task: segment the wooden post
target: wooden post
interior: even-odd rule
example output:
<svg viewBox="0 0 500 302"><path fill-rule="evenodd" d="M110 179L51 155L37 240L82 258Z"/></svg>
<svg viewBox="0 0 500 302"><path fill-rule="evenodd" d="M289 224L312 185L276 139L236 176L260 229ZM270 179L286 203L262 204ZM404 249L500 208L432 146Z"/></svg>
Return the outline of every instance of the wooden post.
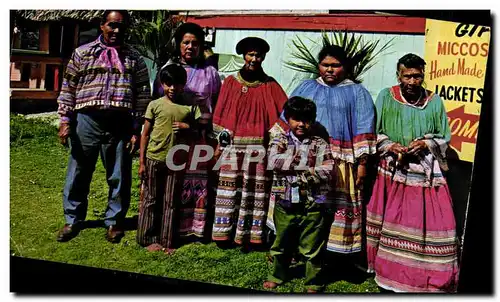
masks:
<svg viewBox="0 0 500 302"><path fill-rule="evenodd" d="M60 69L58 65L54 66L54 88L53 90L57 92L58 90L59 92L59 75Z"/></svg>
<svg viewBox="0 0 500 302"><path fill-rule="evenodd" d="M62 55L63 51L63 46L64 30L64 24L62 24L61 27L60 37L59 50L59 54Z"/></svg>
<svg viewBox="0 0 500 302"><path fill-rule="evenodd" d="M45 89L45 84L46 68L46 64L44 63L40 63L39 75L40 83L39 88L41 89Z"/></svg>
<svg viewBox="0 0 500 302"><path fill-rule="evenodd" d="M78 47L79 39L79 24L77 24L75 25L74 36L74 47L72 48L76 48Z"/></svg>
<svg viewBox="0 0 500 302"><path fill-rule="evenodd" d="M40 65L36 63L32 63L31 66L29 78L29 88L32 89L36 89L37 87L39 77L38 77Z"/></svg>
<svg viewBox="0 0 500 302"><path fill-rule="evenodd" d="M44 23L40 25L40 29L39 31L40 41L39 50L49 52L49 25L48 23Z"/></svg>

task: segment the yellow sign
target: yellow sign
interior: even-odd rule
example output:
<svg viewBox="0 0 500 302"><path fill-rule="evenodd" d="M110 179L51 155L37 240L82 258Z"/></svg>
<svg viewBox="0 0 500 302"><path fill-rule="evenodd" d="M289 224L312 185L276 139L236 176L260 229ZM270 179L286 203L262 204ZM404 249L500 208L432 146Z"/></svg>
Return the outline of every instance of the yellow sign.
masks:
<svg viewBox="0 0 500 302"><path fill-rule="evenodd" d="M484 26L427 19L426 23L425 46L425 58L426 64L425 79L426 87L440 96L445 104L452 135L450 145L457 153L460 160L473 162L479 122L479 116L484 93L484 85L490 38L490 28Z"/></svg>

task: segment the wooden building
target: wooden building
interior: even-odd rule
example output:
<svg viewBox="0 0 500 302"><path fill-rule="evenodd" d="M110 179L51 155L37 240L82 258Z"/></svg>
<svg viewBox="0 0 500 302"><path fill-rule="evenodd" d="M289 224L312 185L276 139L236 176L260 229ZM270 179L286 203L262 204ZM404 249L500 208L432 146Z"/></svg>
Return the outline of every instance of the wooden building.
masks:
<svg viewBox="0 0 500 302"><path fill-rule="evenodd" d="M76 47L95 39L98 35L98 24L103 11L99 10L18 10L11 12L10 34L11 32L10 47L10 93L11 103L16 100L31 100L36 101L40 100L55 101L58 96L62 80L62 74L72 52Z"/></svg>
<svg viewBox="0 0 500 302"><path fill-rule="evenodd" d="M203 27L215 29L213 51L221 56L226 55L236 55L235 48L236 43L241 39L248 36L253 36L265 39L270 45L271 49L263 63L264 70L278 81L288 95L304 79L305 74L290 69L283 63L292 59L291 54L294 50L291 42L299 37L309 47L319 52L319 47L314 48L313 41L320 42L322 31L343 30L362 36L366 42L379 41L379 47L392 39L392 46L384 53L376 59L376 64L363 75L363 85L367 88L374 99L381 89L394 85L396 81L396 62L403 55L410 52L423 56L425 41L425 18L374 12L340 12L317 10L305 11L194 11L184 12L187 16L187 21L196 23ZM228 76L223 71L222 76Z"/></svg>

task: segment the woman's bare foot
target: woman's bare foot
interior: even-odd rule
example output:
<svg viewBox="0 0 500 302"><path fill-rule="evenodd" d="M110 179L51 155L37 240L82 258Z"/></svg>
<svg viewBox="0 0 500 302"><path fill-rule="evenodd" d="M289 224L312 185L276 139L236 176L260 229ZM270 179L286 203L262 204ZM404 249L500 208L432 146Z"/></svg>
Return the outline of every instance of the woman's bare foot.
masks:
<svg viewBox="0 0 500 302"><path fill-rule="evenodd" d="M175 253L176 249L168 248L166 249L164 249L164 253L168 255L171 255Z"/></svg>
<svg viewBox="0 0 500 302"><path fill-rule="evenodd" d="M157 243L154 243L150 245L145 248L150 252L154 252L163 250L163 246L161 246L161 245Z"/></svg>
<svg viewBox="0 0 500 302"><path fill-rule="evenodd" d="M308 288L307 291L307 293L312 294L318 293L318 291L310 288Z"/></svg>
<svg viewBox="0 0 500 302"><path fill-rule="evenodd" d="M266 289L273 289L277 287L278 285L278 284L272 281L266 281L263 283L263 287Z"/></svg>

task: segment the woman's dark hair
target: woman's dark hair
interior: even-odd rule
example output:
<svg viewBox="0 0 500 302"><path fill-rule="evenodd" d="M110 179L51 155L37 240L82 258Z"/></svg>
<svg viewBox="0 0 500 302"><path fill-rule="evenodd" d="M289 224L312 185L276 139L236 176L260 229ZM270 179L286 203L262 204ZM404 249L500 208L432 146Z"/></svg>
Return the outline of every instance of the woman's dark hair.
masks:
<svg viewBox="0 0 500 302"><path fill-rule="evenodd" d="M205 37L205 33L202 27L195 23L187 22L179 26L174 35L175 45L174 56L178 58L180 57L180 45L185 34L188 33L193 34L197 38L199 45L199 54L197 59L198 63L204 62Z"/></svg>
<svg viewBox="0 0 500 302"><path fill-rule="evenodd" d="M349 64L347 55L345 51L342 47L335 45L327 45L322 48L318 55L318 61L321 62L326 56L330 56L336 58L344 67Z"/></svg>
<svg viewBox="0 0 500 302"><path fill-rule="evenodd" d="M178 64L170 64L163 68L160 72L160 80L162 84L174 84L174 85L178 84L185 85L187 80L187 74L184 68Z"/></svg>
<svg viewBox="0 0 500 302"><path fill-rule="evenodd" d="M400 65L404 65L407 68L412 68L424 70L426 63L421 57L412 53L408 53L399 59L397 63L397 71L399 72Z"/></svg>
<svg viewBox="0 0 500 302"><path fill-rule="evenodd" d="M291 118L298 120L310 122L316 122L316 106L314 102L308 99L298 96L294 96L289 99L284 105L283 109L284 115L287 120Z"/></svg>
<svg viewBox="0 0 500 302"><path fill-rule="evenodd" d="M102 16L101 20L101 24L105 24L107 22L107 18L109 14L113 12L117 12L121 14L126 24L129 24L130 18L129 12L126 10L105 10L105 11Z"/></svg>
<svg viewBox="0 0 500 302"><path fill-rule="evenodd" d="M195 23L188 22L181 25L180 25L178 29L176 31L174 37L176 44L180 44L183 38L186 33L190 33L196 36L201 45L204 45L205 33L202 27Z"/></svg>
<svg viewBox="0 0 500 302"><path fill-rule="evenodd" d="M342 47L335 45L325 45L321 50L318 55L318 62L321 63L325 57L329 56L333 57L339 61L341 63L343 67L346 72L346 77L347 77L351 74L352 68L353 67L345 51Z"/></svg>

